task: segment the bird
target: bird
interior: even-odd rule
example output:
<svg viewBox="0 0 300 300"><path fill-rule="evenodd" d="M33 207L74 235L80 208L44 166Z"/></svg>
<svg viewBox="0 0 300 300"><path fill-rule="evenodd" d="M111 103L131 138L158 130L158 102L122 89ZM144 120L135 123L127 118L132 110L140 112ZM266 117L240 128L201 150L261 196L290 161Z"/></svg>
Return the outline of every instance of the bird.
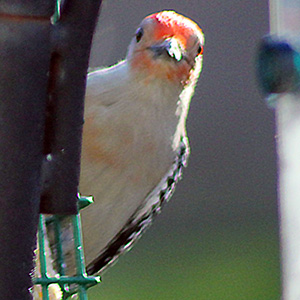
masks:
<svg viewBox="0 0 300 300"><path fill-rule="evenodd" d="M173 11L161 11L152 14L143 19L130 42L126 58L111 67L96 69L88 74L85 98L85 105L79 191L81 195L93 195L94 203L81 210L84 250L87 275L102 274L122 253L126 252L149 226L154 216L160 213L162 206L169 200L182 173L182 169L186 166L190 151L186 128L186 120L190 103L202 66L204 35L201 29L195 22L184 16ZM69 216L62 219L62 243L67 275L75 275L75 264L72 239L70 237L72 227ZM54 252L54 243L49 237L52 251Z"/></svg>

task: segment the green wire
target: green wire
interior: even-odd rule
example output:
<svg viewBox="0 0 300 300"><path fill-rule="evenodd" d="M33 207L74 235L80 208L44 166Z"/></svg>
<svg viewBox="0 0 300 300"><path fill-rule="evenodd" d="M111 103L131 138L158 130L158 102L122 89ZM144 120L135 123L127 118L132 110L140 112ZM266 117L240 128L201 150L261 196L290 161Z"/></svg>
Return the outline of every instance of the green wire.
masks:
<svg viewBox="0 0 300 300"><path fill-rule="evenodd" d="M101 281L99 276L87 276L85 269L85 264L82 239L80 213L71 216L73 229L74 245L76 268L76 276L68 277L70 276L65 276L65 267L61 235L61 220L65 217L61 216L55 216L47 217L46 223L53 223L55 236L58 266L57 265L60 277L47 277L47 269L45 251L45 228L43 215L40 215L38 232L39 234L39 252L41 276L34 279L34 285L38 284L42 285L43 300L49 300L48 286L55 283L59 284L64 293L63 300L78 292L79 300L88 300L87 291L88 288L97 284ZM93 202L91 197L79 197L79 205L80 209L87 206ZM76 285L69 290L68 289L71 285ZM68 285L68 288L65 286Z"/></svg>
<svg viewBox="0 0 300 300"><path fill-rule="evenodd" d="M56 0L55 6L55 10L53 16L52 15L51 20L52 24L53 24L57 23L60 18L61 14L61 1L63 0Z"/></svg>
<svg viewBox="0 0 300 300"><path fill-rule="evenodd" d="M42 290L43 300L49 300L48 285L47 269L45 251L45 247L44 236L45 238L44 227L43 219L42 215L40 215L39 220L39 252L40 266L41 278L44 282L42 285Z"/></svg>
<svg viewBox="0 0 300 300"><path fill-rule="evenodd" d="M81 225L80 227L81 222L79 213L76 215L72 216L73 229L74 241L75 256L76 262L76 272L77 277L79 277L83 279L86 277L85 268L85 264L83 250L82 246ZM87 298L86 287L83 285L79 285L79 299L82 300L87 300Z"/></svg>

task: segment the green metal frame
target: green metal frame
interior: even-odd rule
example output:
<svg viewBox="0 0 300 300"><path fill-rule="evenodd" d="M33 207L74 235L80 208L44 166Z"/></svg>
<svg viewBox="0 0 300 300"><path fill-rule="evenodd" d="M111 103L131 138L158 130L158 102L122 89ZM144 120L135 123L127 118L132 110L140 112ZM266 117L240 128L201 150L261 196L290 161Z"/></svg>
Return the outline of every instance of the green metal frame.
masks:
<svg viewBox="0 0 300 300"><path fill-rule="evenodd" d="M65 275L65 266L62 248L61 233L61 219L64 217L55 215L45 218L41 213L39 221L38 238L39 249L40 269L41 277L35 278L33 284L42 286L42 290L43 300L49 300L48 286L55 283L59 285L63 293L63 298L64 300L76 293L77 293L80 300L87 300L87 289L92 286L97 285L100 281L100 276L87 276L85 269L85 264L82 239L82 235L80 213L71 216L73 228L74 244L74 248L76 263L76 275L71 277ZM53 223L55 232L55 233L58 267L58 277L49 277L47 274L47 270L45 250L45 230L44 221ZM93 202L92 197L79 197L79 205L80 209L85 207Z"/></svg>

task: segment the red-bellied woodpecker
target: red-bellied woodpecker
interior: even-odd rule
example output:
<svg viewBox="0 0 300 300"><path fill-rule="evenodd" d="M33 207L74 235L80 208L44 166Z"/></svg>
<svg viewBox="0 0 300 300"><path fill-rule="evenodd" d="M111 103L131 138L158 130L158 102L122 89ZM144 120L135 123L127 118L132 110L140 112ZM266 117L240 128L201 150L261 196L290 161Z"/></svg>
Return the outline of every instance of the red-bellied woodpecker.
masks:
<svg viewBox="0 0 300 300"><path fill-rule="evenodd" d="M185 125L190 102L202 65L202 56L204 41L204 36L198 25L189 19L172 11L164 11L148 16L142 21L129 46L126 59L111 67L94 71L88 75L86 97L80 184L80 193L84 195L93 195L95 202L81 211L83 227L84 248L88 274L100 273L123 252L129 248L151 221L152 217L159 212L163 203L169 199L178 180L181 176L182 167L186 165L189 149ZM63 247L67 260L68 275L74 274L74 263L70 254L73 250L73 243L69 240L69 221L67 217L63 224Z"/></svg>

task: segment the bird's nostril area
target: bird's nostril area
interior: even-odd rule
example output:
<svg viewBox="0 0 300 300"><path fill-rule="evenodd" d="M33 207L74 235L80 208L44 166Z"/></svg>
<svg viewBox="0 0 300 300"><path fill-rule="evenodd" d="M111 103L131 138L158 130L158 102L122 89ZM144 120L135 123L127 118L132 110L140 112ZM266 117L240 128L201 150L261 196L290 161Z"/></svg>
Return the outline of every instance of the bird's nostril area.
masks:
<svg viewBox="0 0 300 300"><path fill-rule="evenodd" d="M177 61L179 61L183 58L182 51L182 50L178 42L175 40L171 38L170 39L166 39L163 43L149 47L149 48L154 54L154 58L156 58L163 55L166 55L171 58Z"/></svg>
<svg viewBox="0 0 300 300"><path fill-rule="evenodd" d="M174 39L169 39L168 42L167 51L170 57L174 58L176 61L180 61L183 57L182 52L183 52L181 48L179 43Z"/></svg>

